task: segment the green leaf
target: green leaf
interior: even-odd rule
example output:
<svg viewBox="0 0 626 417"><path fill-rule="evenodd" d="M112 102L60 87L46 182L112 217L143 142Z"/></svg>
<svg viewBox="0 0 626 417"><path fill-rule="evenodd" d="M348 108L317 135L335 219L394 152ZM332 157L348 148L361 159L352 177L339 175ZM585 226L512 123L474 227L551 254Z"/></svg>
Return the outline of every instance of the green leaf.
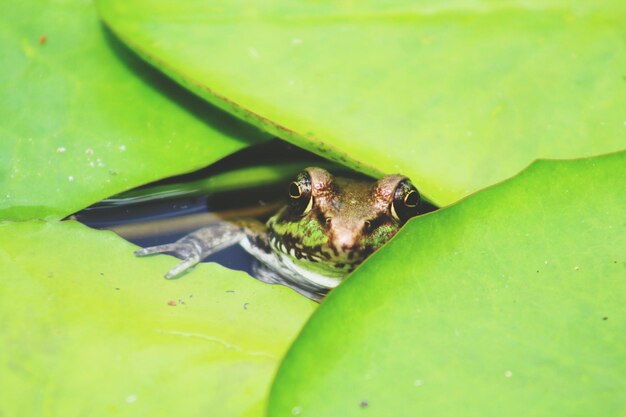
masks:
<svg viewBox="0 0 626 417"><path fill-rule="evenodd" d="M102 27L91 3L87 1L40 1L0 2L0 120L0 219L61 218L103 198L153 180L199 168L267 136L196 98L145 64Z"/></svg>
<svg viewBox="0 0 626 417"><path fill-rule="evenodd" d="M516 178L471 196L457 205L411 221L392 241L362 265L349 279L330 295L304 329L281 366L271 395L269 416L299 415L304 416L504 416L622 416L626 411L626 303L626 187L626 152L590 159L562 162L540 160Z"/></svg>
<svg viewBox="0 0 626 417"><path fill-rule="evenodd" d="M142 0L96 0L103 19L124 42L157 67L204 98L275 135L367 173L398 172L411 176L424 194L442 206L513 175L539 157L572 158L619 150L626 146L624 69L626 65L626 11L622 0L600 2L549 0L530 5L523 1L363 2L229 2Z"/></svg>
<svg viewBox="0 0 626 417"><path fill-rule="evenodd" d="M0 416L66 416L107 415L258 416L264 408L271 379L284 352L316 305L285 287L268 285L254 280L243 273L231 271L214 264L203 264L180 280L164 281L161 274L178 261L161 255L147 260L132 257L133 246L110 232L95 231L73 222L0 223L0 320L2 324L0 332L0 377L4 401L0 405Z"/></svg>

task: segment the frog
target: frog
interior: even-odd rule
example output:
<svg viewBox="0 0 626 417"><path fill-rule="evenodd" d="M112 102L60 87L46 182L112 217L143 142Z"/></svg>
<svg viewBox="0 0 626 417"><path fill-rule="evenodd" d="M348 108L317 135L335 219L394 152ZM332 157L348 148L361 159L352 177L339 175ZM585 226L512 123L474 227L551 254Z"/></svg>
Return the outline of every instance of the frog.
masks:
<svg viewBox="0 0 626 417"><path fill-rule="evenodd" d="M287 186L288 202L264 223L255 219L239 219L209 224L172 243L143 248L134 252L139 257L169 252L183 261L164 274L166 279L177 278L210 255L232 245L239 245L256 259L253 268L254 277L266 283L286 285L312 300L319 302L333 289L346 279L355 268L392 238L408 220L418 215L421 198L420 193L408 177L398 174L388 175L378 179L334 175L320 167L309 167L301 171Z"/></svg>

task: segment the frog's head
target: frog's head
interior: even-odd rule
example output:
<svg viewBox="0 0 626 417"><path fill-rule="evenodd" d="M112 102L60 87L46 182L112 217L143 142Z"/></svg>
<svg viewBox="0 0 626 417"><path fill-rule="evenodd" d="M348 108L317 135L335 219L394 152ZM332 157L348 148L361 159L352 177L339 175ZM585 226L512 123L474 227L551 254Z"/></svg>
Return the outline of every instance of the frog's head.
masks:
<svg viewBox="0 0 626 417"><path fill-rule="evenodd" d="M390 239L408 219L418 214L420 195L407 177L399 175L389 175L377 181L359 180L349 178L335 177L325 170L318 168L307 168L296 177L289 187L290 203L270 221L270 229L274 239L281 244L276 246L282 251L296 257L325 263L340 269L347 266L351 269Z"/></svg>

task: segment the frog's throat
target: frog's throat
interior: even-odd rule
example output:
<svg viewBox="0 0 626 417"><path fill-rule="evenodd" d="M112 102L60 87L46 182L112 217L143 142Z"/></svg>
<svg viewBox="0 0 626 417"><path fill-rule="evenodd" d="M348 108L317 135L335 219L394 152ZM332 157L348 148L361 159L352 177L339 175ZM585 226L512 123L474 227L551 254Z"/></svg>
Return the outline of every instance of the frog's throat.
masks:
<svg viewBox="0 0 626 417"><path fill-rule="evenodd" d="M317 262L306 260L298 260L288 254L284 253L274 243L272 251L265 251L256 246L248 239L244 239L241 243L242 247L258 259L262 264L267 266L286 281L294 284L300 288L305 288L315 291L326 291L337 286L352 269L347 266L342 270L330 266L322 262Z"/></svg>
<svg viewBox="0 0 626 417"><path fill-rule="evenodd" d="M342 271L332 268L325 264L299 260L295 259L288 255L277 253L283 267L281 273L289 280L307 288L312 284L317 288L326 289L331 289L340 284L350 271Z"/></svg>

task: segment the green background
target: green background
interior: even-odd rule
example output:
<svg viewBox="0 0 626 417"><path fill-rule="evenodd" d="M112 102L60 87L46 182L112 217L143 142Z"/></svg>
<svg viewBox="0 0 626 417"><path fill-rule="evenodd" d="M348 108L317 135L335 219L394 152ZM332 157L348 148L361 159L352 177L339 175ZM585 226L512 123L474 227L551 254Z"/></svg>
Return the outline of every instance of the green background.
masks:
<svg viewBox="0 0 626 417"><path fill-rule="evenodd" d="M624 69L626 62L623 2L487 1L319 3L233 2L228 3L100 0L92 5L90 1L30 1L0 3L0 211L0 370L2 415L215 415L226 416L305 415L625 415L623 294L626 259L625 153L586 158L626 148ZM132 246L116 235L61 219L101 199L170 175L192 171L274 135L368 174L399 172L409 175L427 198L448 208L411 221L396 238L368 260L329 298L297 337L316 305L286 288L265 285L215 264L201 265L182 279L166 282L160 278L177 261L165 256L135 259ZM516 176L527 165L541 158L583 158L575 161L540 161ZM286 351L295 339L273 386L272 382ZM269 179L283 171L260 168Z"/></svg>

